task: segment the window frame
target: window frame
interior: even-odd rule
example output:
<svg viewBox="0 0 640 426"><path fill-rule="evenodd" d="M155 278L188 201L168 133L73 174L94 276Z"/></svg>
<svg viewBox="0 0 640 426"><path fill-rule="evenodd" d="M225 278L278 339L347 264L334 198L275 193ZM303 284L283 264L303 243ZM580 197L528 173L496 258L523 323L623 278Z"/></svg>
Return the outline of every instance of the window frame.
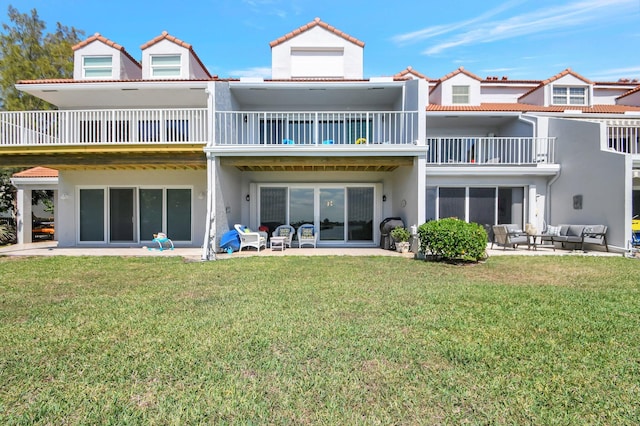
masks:
<svg viewBox="0 0 640 426"><path fill-rule="evenodd" d="M150 64L150 74L152 78L161 78L182 77L182 54L152 54L149 59L150 59L149 66ZM154 64L154 60L159 58L177 58L177 64L171 63ZM168 74L156 75L156 71L167 71L173 69L178 72Z"/></svg>
<svg viewBox="0 0 640 426"><path fill-rule="evenodd" d="M451 103L455 105L470 104L470 85L451 85ZM456 93L456 89L465 89L466 93Z"/></svg>
<svg viewBox="0 0 640 426"><path fill-rule="evenodd" d="M86 79L94 79L113 78L113 55L82 55L82 77ZM110 64L108 66L104 65L87 65L86 62L87 59L108 59L110 60ZM108 68L108 74L100 75L87 75L87 70L98 71L106 71Z"/></svg>
<svg viewBox="0 0 640 426"><path fill-rule="evenodd" d="M551 91L551 97L552 105L573 106L588 106L589 100L588 86L562 85L553 85ZM573 102L572 99L581 99L582 103ZM582 94L571 93L577 90L581 90ZM559 93L561 91L564 93Z"/></svg>

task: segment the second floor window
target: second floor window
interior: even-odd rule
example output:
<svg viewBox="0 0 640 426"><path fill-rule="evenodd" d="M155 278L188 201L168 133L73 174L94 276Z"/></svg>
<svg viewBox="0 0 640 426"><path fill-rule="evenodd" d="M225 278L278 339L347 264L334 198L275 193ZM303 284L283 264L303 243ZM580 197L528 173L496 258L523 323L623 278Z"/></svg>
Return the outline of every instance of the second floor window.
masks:
<svg viewBox="0 0 640 426"><path fill-rule="evenodd" d="M553 89L553 105L587 105L587 87L554 86Z"/></svg>
<svg viewBox="0 0 640 426"><path fill-rule="evenodd" d="M102 77L111 78L112 76L112 56L84 56L83 59L83 77L88 78L104 78Z"/></svg>
<svg viewBox="0 0 640 426"><path fill-rule="evenodd" d="M181 59L180 55L155 55L151 57L151 77L181 77Z"/></svg>
<svg viewBox="0 0 640 426"><path fill-rule="evenodd" d="M452 104L470 104L469 95L469 86L465 86L453 85L452 88Z"/></svg>

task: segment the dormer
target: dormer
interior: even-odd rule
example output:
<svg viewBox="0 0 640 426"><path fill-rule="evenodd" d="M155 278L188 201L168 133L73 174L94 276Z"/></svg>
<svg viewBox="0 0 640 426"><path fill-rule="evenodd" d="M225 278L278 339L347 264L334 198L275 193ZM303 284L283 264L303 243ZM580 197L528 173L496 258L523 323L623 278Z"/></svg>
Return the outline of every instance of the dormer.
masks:
<svg viewBox="0 0 640 426"><path fill-rule="evenodd" d="M416 70L411 66L408 66L406 69L394 75L394 79L422 79L428 81L429 81L429 78L425 75L421 73Z"/></svg>
<svg viewBox="0 0 640 426"><path fill-rule="evenodd" d="M472 74L461 67L453 72L448 74L439 80L431 91L429 102L435 104L446 106L479 106L481 102L480 92L482 79L476 75Z"/></svg>
<svg viewBox="0 0 640 426"><path fill-rule="evenodd" d="M272 54L272 79L352 79L359 80L363 78L363 53L364 43L327 24L316 17L315 20L275 40L270 43Z"/></svg>
<svg viewBox="0 0 640 426"><path fill-rule="evenodd" d="M116 80L141 79L141 66L134 58L129 55L123 47L95 32L94 35L72 47L74 54L74 80Z"/></svg>
<svg viewBox="0 0 640 426"><path fill-rule="evenodd" d="M206 68L194 51L191 45L170 35L165 31L160 35L141 46L142 54L142 79L173 79L186 80L209 79L211 76Z"/></svg>
<svg viewBox="0 0 640 426"><path fill-rule="evenodd" d="M572 107L588 107L592 105L593 93L593 83L587 79L567 68L560 73L542 82L536 87L523 95L517 100L520 102L534 105L547 106L565 106L569 109Z"/></svg>
<svg viewBox="0 0 640 426"><path fill-rule="evenodd" d="M640 85L635 87L635 88L616 98L616 104L621 105L632 106L636 106L640 107Z"/></svg>

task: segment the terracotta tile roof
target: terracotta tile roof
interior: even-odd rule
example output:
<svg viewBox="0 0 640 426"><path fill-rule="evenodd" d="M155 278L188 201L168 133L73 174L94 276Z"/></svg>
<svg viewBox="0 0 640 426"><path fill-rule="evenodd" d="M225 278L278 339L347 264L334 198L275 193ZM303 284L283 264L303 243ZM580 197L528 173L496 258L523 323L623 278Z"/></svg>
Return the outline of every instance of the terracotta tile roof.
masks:
<svg viewBox="0 0 640 426"><path fill-rule="evenodd" d="M38 166L38 167L31 168L14 174L13 173L12 177L28 178L58 178L58 170Z"/></svg>
<svg viewBox="0 0 640 426"><path fill-rule="evenodd" d="M75 51L95 41L99 41L115 49L120 51L139 67L141 67L139 61L134 58L128 53L124 47L110 40L103 36L99 33L95 33L94 35L90 37L85 40L78 43L72 47L72 50Z"/></svg>
<svg viewBox="0 0 640 426"><path fill-rule="evenodd" d="M271 48L272 48L288 40L293 38L302 33L316 26L319 26L361 47L364 47L365 43L351 36L322 21L317 16L315 19L307 24L300 27L269 43Z"/></svg>
<svg viewBox="0 0 640 426"><path fill-rule="evenodd" d="M640 111L640 107L627 106L621 105L594 105L590 107L561 106L543 106L520 103L484 103L478 106L467 106L463 105L447 106L432 104L427 105L427 111L449 111L453 112L458 111L462 112L466 111L485 112L563 112L569 110L581 111L583 113L622 114L627 111Z"/></svg>
<svg viewBox="0 0 640 426"><path fill-rule="evenodd" d="M203 69L210 78L211 76L205 65L203 63L193 49L192 45L181 40L171 35L166 31L163 31L160 35L142 45L140 50L144 50L148 48L165 39L174 43L189 50L190 52Z"/></svg>
<svg viewBox="0 0 640 426"><path fill-rule="evenodd" d="M466 70L465 70L463 66L460 66L459 68L452 72L447 74L438 80L431 90L435 90L441 83L461 73L466 75L481 82L483 81L480 77Z"/></svg>
<svg viewBox="0 0 640 426"><path fill-rule="evenodd" d="M616 98L616 99L620 99L638 92L640 92L640 85L638 85L638 86L631 90L627 92Z"/></svg>
<svg viewBox="0 0 640 426"><path fill-rule="evenodd" d="M552 82L557 80L567 75L571 75L583 81L588 84L593 84L593 82L578 74L572 71L570 67L561 72L547 79L542 81L538 86L530 90L519 97L521 99Z"/></svg>
<svg viewBox="0 0 640 426"><path fill-rule="evenodd" d="M431 80L427 76L419 72L412 68L412 66L408 66L406 69L394 75L394 79L398 78L397 79L405 77L409 75L412 75L420 79Z"/></svg>
<svg viewBox="0 0 640 426"><path fill-rule="evenodd" d="M208 79L134 79L112 80L85 80L63 79L53 79L31 80L20 80L15 83L18 84L85 84L108 83L149 83L151 84L161 82L192 82L215 81L223 81L234 80L232 79L219 79L216 75Z"/></svg>

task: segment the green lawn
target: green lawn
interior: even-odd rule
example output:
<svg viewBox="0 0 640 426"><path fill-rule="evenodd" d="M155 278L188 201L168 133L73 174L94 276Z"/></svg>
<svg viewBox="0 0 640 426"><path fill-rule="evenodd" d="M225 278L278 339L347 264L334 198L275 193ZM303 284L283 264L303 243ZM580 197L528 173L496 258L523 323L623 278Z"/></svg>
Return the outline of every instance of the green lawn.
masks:
<svg viewBox="0 0 640 426"><path fill-rule="evenodd" d="M480 265L457 266L393 257L283 257L239 258L214 262L185 262L179 258L51 257L47 258L0 258L0 424L432 424L637 424L640 416L640 261L621 258L571 257L495 257Z"/></svg>

